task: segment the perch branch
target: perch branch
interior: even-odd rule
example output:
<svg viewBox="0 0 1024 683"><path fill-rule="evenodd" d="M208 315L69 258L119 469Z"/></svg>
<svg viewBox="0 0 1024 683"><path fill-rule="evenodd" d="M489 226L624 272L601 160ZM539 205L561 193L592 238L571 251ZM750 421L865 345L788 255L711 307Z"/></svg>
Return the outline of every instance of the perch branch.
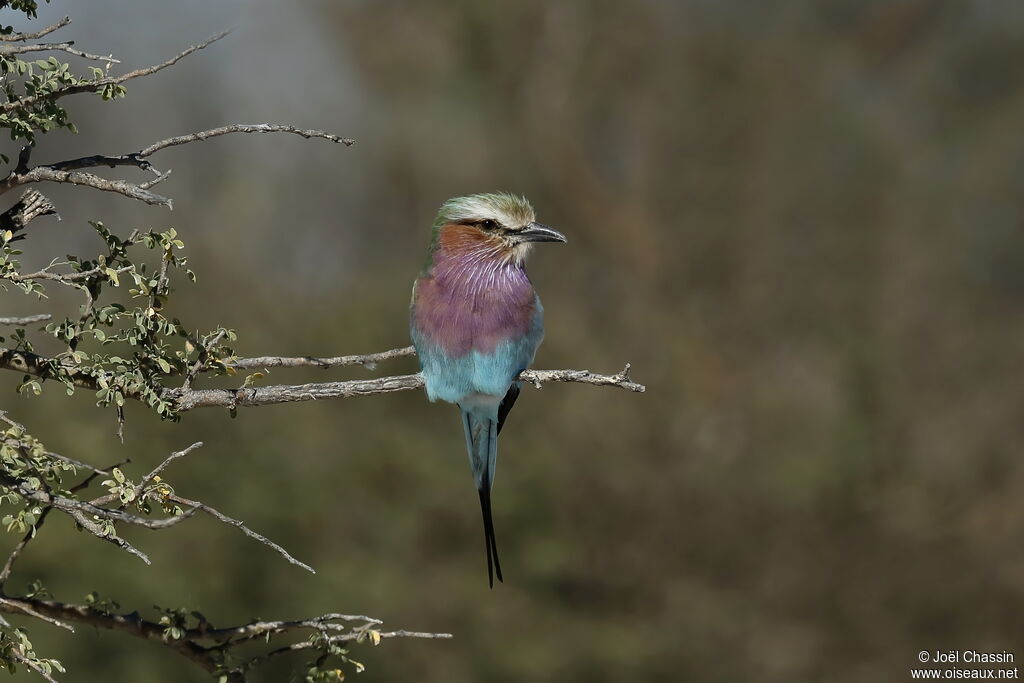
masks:
<svg viewBox="0 0 1024 683"><path fill-rule="evenodd" d="M182 412L203 407L224 407L231 408L269 405L283 403L353 397L419 389L425 385L422 375L418 373L370 379L229 389L193 389L187 386L165 389L165 398L172 401L177 411ZM628 363L622 371L611 376L583 370L566 369L554 370L525 370L517 379L539 388L545 383L565 382L614 387L637 393L645 392L646 386L630 380ZM236 360L235 367L246 368L272 366L283 367L349 365L374 363L380 360L412 355L409 346L375 354L324 359L269 357ZM42 378L56 378L52 365L54 361L29 352L0 348L0 369L7 369ZM69 366L65 376L76 386L95 390L100 388L96 378ZM128 392L125 397L137 399L141 396ZM332 361L325 365L317 361Z"/></svg>
<svg viewBox="0 0 1024 683"><path fill-rule="evenodd" d="M227 407L232 409L244 406L257 406L293 402L353 397L419 389L425 385L421 373L393 376L372 379L242 388L236 389L208 389L170 390L169 394L173 397L177 410L185 411L201 407ZM524 370L517 380L529 383L539 389L545 382L569 382L616 387L638 393L645 392L646 386L630 381L628 363L621 372L614 375L605 375L583 370ZM394 358L412 354L409 347L367 356L340 357L357 360L337 364L365 364L362 359L378 357ZM315 359L311 362L297 362L293 365L282 364L283 367L316 366L316 360L341 360L337 359ZM241 367L261 367L247 362L254 359L240 359ZM300 358L280 358L281 361L306 361Z"/></svg>

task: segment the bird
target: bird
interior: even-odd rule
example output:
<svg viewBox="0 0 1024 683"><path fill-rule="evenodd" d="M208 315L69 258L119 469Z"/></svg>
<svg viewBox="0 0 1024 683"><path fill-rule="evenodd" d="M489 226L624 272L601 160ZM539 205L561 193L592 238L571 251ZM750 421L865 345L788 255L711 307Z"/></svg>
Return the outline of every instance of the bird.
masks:
<svg viewBox="0 0 1024 683"><path fill-rule="evenodd" d="M543 308L525 269L525 261L534 243L565 243L568 239L561 232L537 222L533 207L527 199L504 191L455 197L443 202L433 222L427 258L414 284L410 309L410 332L429 401L451 402L459 406L470 464L480 502L483 519L489 587L493 589L495 576L503 583L496 542L491 507L491 491L495 474L498 435L519 395L521 384L516 379L533 361L544 334Z"/></svg>

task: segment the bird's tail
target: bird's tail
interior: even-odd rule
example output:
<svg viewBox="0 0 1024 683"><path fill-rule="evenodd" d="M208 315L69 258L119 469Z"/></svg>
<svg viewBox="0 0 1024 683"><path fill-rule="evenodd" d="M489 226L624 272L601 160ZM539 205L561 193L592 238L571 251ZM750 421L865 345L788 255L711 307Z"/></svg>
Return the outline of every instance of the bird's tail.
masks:
<svg viewBox="0 0 1024 683"><path fill-rule="evenodd" d="M489 578L489 584L492 588L495 574L499 581L503 581L496 545L491 509L490 493L495 471L497 447L497 416L491 411L484 409L463 409L463 421L470 462L480 500L483 518Z"/></svg>

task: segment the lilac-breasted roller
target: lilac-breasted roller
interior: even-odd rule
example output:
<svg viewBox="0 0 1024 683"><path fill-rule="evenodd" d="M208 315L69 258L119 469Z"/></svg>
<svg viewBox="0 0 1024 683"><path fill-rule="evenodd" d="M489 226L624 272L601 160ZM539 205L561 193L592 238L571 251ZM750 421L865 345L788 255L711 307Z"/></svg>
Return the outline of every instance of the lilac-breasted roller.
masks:
<svg viewBox="0 0 1024 683"><path fill-rule="evenodd" d="M536 222L534 210L527 200L504 192L452 198L442 205L433 224L427 261L413 288L410 316L411 337L417 352L428 398L455 403L460 407L469 458L482 509L490 586L495 576L502 581L491 514L490 494L495 472L498 435L520 391L519 374L531 364L543 337L543 309L523 264L533 242L566 242L564 234Z"/></svg>

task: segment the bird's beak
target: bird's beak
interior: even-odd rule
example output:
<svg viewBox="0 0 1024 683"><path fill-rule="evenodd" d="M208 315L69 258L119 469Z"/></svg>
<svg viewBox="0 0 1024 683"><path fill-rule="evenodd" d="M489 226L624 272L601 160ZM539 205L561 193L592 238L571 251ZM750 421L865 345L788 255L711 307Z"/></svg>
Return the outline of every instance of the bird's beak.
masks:
<svg viewBox="0 0 1024 683"><path fill-rule="evenodd" d="M526 228L517 234L519 240L525 242L567 242L567 238L561 233L545 225L535 222L531 222Z"/></svg>

